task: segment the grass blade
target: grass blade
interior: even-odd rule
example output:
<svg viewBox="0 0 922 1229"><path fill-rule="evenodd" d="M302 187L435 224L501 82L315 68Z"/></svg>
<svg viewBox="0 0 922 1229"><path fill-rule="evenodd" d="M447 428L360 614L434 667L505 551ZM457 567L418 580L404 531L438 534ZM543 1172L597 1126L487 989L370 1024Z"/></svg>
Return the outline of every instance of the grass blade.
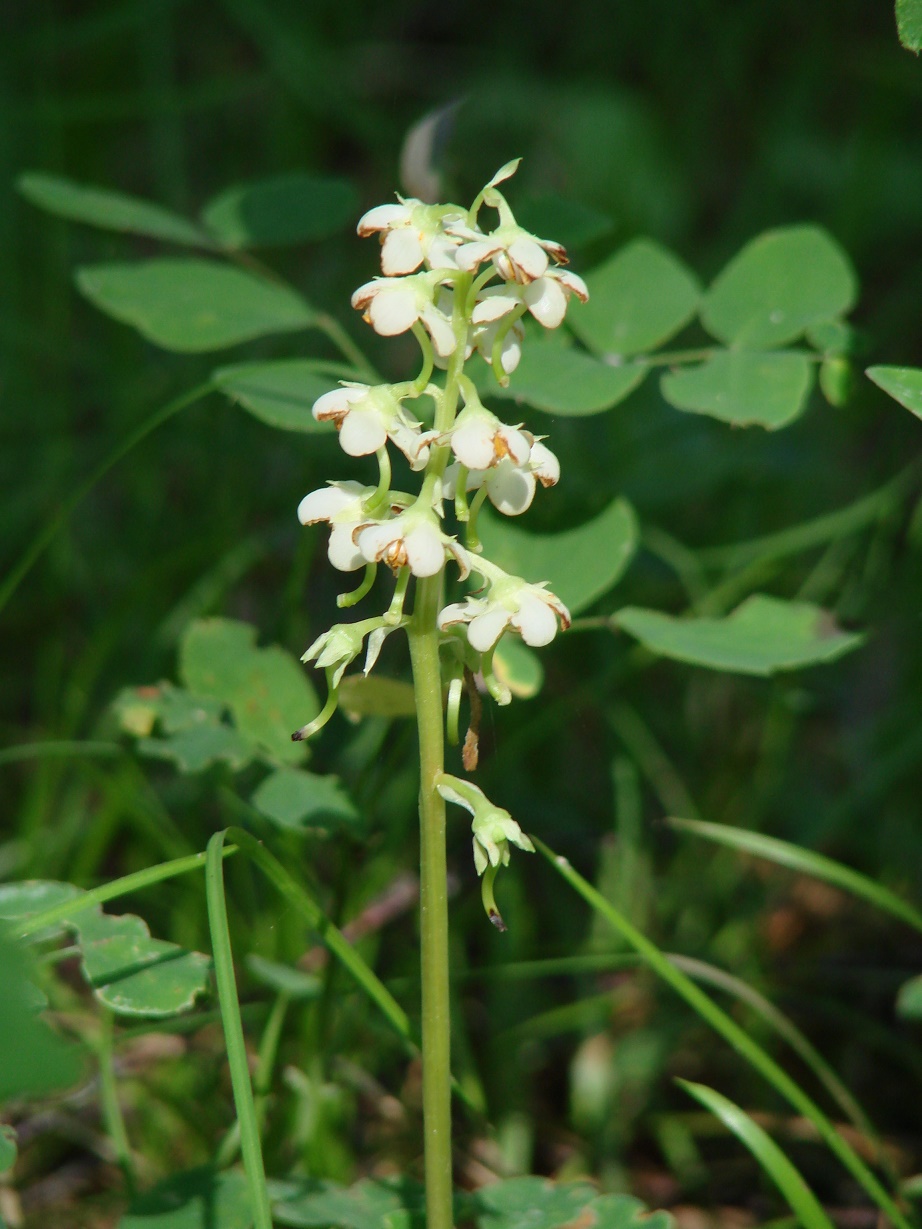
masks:
<svg viewBox="0 0 922 1229"><path fill-rule="evenodd" d="M833 1229L832 1223L804 1179L785 1154L764 1130L738 1106L720 1093L706 1086L679 1079L677 1083L723 1122L726 1127L748 1148L763 1169L782 1193L804 1229Z"/></svg>
<svg viewBox="0 0 922 1229"><path fill-rule="evenodd" d="M670 818L666 821L672 827L768 860L805 874L822 879L856 895L922 932L922 913L895 894L868 877L825 856L785 841L759 833L726 825L688 819Z"/></svg>
<svg viewBox="0 0 922 1229"><path fill-rule="evenodd" d="M536 848L581 897L605 918L612 926L642 957L647 965L679 994L699 1016L717 1032L797 1110L810 1120L827 1146L886 1216L901 1229L910 1229L910 1223L874 1174L837 1131L829 1119L791 1077L729 1016L720 1008L653 943L638 931L563 858L556 856L540 839L531 836Z"/></svg>
<svg viewBox="0 0 922 1229"><path fill-rule="evenodd" d="M217 832L208 842L205 873L207 904L216 980L235 1106L240 1132L241 1151L250 1193L255 1229L272 1229L272 1215L266 1183L259 1132L239 1005L227 917L223 877L223 861L226 832Z"/></svg>

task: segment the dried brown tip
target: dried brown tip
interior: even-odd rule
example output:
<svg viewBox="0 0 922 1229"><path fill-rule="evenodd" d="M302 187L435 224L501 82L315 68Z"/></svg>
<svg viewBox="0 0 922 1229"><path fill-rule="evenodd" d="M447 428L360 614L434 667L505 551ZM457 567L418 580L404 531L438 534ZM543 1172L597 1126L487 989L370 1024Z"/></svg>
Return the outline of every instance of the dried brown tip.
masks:
<svg viewBox="0 0 922 1229"><path fill-rule="evenodd" d="M303 730L299 729L292 733L291 738L292 742L298 742L303 740Z"/></svg>
<svg viewBox="0 0 922 1229"><path fill-rule="evenodd" d="M501 932L506 932L508 928L498 910L494 909L488 910L488 917L490 921L497 930Z"/></svg>

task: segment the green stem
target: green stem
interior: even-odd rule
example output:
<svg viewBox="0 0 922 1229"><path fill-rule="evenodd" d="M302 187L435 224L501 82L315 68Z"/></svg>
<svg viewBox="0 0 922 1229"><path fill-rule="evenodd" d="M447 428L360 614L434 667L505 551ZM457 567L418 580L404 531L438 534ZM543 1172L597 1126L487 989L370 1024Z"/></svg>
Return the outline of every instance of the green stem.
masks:
<svg viewBox="0 0 922 1229"><path fill-rule="evenodd" d="M441 678L436 620L441 598L441 574L418 581L414 613L408 632L416 699L420 755L420 787L421 877L420 886L423 1092L427 1229L452 1229L450 1017L447 875L445 834L447 809L434 784L444 769L444 749Z"/></svg>
<svg viewBox="0 0 922 1229"><path fill-rule="evenodd" d="M106 1130L114 1151L117 1162L123 1173L129 1195L134 1193L136 1183L130 1145L119 1099L114 1063L114 1017L110 1011L102 1009L101 1030L96 1049L99 1068L101 1109Z"/></svg>

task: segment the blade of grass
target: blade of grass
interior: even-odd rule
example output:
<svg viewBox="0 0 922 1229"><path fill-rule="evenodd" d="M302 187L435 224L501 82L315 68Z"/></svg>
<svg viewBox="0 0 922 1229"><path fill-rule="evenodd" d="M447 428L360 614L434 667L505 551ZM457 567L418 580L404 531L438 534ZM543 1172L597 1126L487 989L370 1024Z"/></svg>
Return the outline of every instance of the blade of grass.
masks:
<svg viewBox="0 0 922 1229"><path fill-rule="evenodd" d="M653 943L638 931L573 868L565 858L559 857L536 837L532 837L535 847L587 903L605 917L616 931L639 953L650 968L679 994L697 1014L717 1032L795 1108L812 1122L820 1137L876 1204L901 1229L910 1229L910 1224L894 1200L867 1166L837 1131L829 1119L791 1077L729 1016L720 1008Z"/></svg>
<svg viewBox="0 0 922 1229"><path fill-rule="evenodd" d="M209 381L178 396L149 417L131 432L100 464L69 498L64 501L58 512L33 539L28 548L0 585L0 612L4 608L24 578L51 543L76 509L102 478L144 438L183 409L211 392L212 386Z"/></svg>
<svg viewBox="0 0 922 1229"><path fill-rule="evenodd" d="M234 972L223 879L223 861L226 832L218 832L208 841L205 872L206 894L216 980L235 1106L240 1132L241 1153L250 1193L255 1229L272 1229L272 1217L265 1177L260 1138Z"/></svg>
<svg viewBox="0 0 922 1229"><path fill-rule="evenodd" d="M666 822L672 827L768 860L805 874L825 880L866 900L922 933L922 913L893 893L868 877L825 856L785 841L759 833L726 825L688 819L670 818Z"/></svg>
<svg viewBox="0 0 922 1229"><path fill-rule="evenodd" d="M778 1188L794 1212L804 1229L833 1229L832 1223L801 1175L786 1155L763 1129L738 1106L720 1093L704 1085L678 1079L677 1083L722 1121L727 1128L745 1145Z"/></svg>

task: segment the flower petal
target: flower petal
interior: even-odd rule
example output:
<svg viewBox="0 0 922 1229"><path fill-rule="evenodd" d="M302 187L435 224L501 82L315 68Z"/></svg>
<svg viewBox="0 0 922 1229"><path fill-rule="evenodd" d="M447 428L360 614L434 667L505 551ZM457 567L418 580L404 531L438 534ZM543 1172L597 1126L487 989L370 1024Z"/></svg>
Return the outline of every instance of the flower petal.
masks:
<svg viewBox="0 0 922 1229"><path fill-rule="evenodd" d="M512 616L510 623L519 631L524 642L533 647L541 647L553 641L558 629L557 617L549 605L536 596L525 594L520 602L518 612Z"/></svg>
<svg viewBox="0 0 922 1229"><path fill-rule="evenodd" d="M536 487L535 477L529 472L517 468L508 461L504 461L488 472L485 480L490 500L497 509L505 515L515 516L524 513L531 505Z"/></svg>
<svg viewBox="0 0 922 1229"><path fill-rule="evenodd" d="M328 549L328 558L331 564L338 570L345 572L354 571L365 566L367 561L363 554L353 540L354 524L353 522L332 525Z"/></svg>
<svg viewBox="0 0 922 1229"><path fill-rule="evenodd" d="M389 203L375 207L365 213L360 219L357 225L357 233L363 237L404 224L409 220L411 209L407 204L393 204Z"/></svg>
<svg viewBox="0 0 922 1229"><path fill-rule="evenodd" d="M560 466L558 458L544 445L539 441L532 444L529 460L531 471L544 487L556 485L560 477Z"/></svg>
<svg viewBox="0 0 922 1229"><path fill-rule="evenodd" d="M354 409L347 413L340 428L339 437L340 445L348 455L357 457L372 454L385 445L387 438L387 433L380 412L372 406L366 409Z"/></svg>
<svg viewBox="0 0 922 1229"><path fill-rule="evenodd" d="M440 533L433 525L421 524L406 535L404 542L407 560L413 574L419 577L427 577L437 574L445 563L445 552Z"/></svg>
<svg viewBox="0 0 922 1229"><path fill-rule="evenodd" d="M494 444L494 431L487 416L476 415L468 422L453 430L451 434L451 448L458 460L469 469L486 469L495 461Z"/></svg>
<svg viewBox="0 0 922 1229"><path fill-rule="evenodd" d="M419 316L416 295L413 290L403 287L397 287L379 291L371 301L368 307L368 318L374 330L383 336L393 336L407 331Z"/></svg>
<svg viewBox="0 0 922 1229"><path fill-rule="evenodd" d="M409 226L388 232L382 247L381 262L382 271L388 276L407 274L414 272L423 262L424 252L418 231Z"/></svg>
<svg viewBox="0 0 922 1229"><path fill-rule="evenodd" d="M445 359L454 352L457 342L451 321L432 305L426 305L419 315L429 332L437 355Z"/></svg>
<svg viewBox="0 0 922 1229"><path fill-rule="evenodd" d="M309 493L300 501L297 514L300 522L306 525L328 520L360 499L366 488L354 482L332 484Z"/></svg>
<svg viewBox="0 0 922 1229"><path fill-rule="evenodd" d="M477 652L485 652L495 646L510 620L510 611L495 605L491 610L488 605L483 613L471 620L468 630L468 641Z"/></svg>
<svg viewBox="0 0 922 1229"><path fill-rule="evenodd" d="M549 261L547 253L539 242L527 235L520 235L508 245L506 250L509 258L519 275L516 281L530 281L540 277L547 271Z"/></svg>
<svg viewBox="0 0 922 1229"><path fill-rule="evenodd" d="M558 327L565 317L567 306L567 296L557 281L549 277L540 277L524 288L523 297L532 316L544 327L550 329Z"/></svg>

